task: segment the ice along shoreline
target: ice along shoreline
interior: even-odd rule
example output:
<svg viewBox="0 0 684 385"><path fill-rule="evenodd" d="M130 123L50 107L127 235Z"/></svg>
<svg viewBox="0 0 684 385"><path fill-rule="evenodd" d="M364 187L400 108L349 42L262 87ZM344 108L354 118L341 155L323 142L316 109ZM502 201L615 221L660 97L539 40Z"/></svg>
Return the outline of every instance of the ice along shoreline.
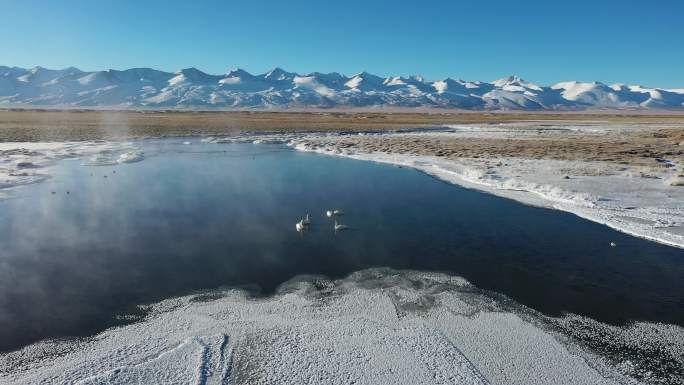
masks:
<svg viewBox="0 0 684 385"><path fill-rule="evenodd" d="M529 205L565 211L630 235L667 245L684 249L684 204L676 202L684 202L684 188L671 186L661 183L651 183L650 178L639 178L632 175L637 169L629 169L616 172L600 162L564 161L560 160L501 157L485 159L466 158L448 159L436 156L358 150L345 144L341 146L335 145L338 138L354 138L356 135L310 136L288 142L296 150L388 164L416 169L446 182L488 193ZM574 171L585 172L587 168L602 169L595 175L572 178L564 176ZM404 135L410 137L411 133L394 134L373 134L378 138ZM435 133L435 135L446 135L450 133Z"/></svg>

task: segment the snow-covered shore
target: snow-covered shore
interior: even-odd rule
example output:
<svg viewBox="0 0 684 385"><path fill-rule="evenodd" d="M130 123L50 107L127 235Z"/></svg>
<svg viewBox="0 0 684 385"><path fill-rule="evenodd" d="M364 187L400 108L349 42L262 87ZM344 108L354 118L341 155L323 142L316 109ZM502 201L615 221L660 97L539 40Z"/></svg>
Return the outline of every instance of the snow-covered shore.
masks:
<svg viewBox="0 0 684 385"><path fill-rule="evenodd" d="M224 290L167 300L148 308L149 314L144 321L106 331L87 340L38 343L0 357L0 384L64 383L85 384L163 383L210 384L290 384L313 383L338 384L556 384L633 384L638 382L625 376L639 372L639 362L624 363L622 369L588 351L552 329L544 317L526 308L516 308L474 288L463 279L435 273L382 270L362 271L338 282L310 276L283 284L275 296L257 300L241 290ZM675 338L682 329L656 325L662 335Z"/></svg>
<svg viewBox="0 0 684 385"><path fill-rule="evenodd" d="M664 159L665 167L654 169L616 163L580 160L538 159L505 156L493 157L448 157L410 153L398 145L398 151L377 151L353 144L357 138L381 142L387 138L398 139L399 143L419 142L425 137L438 140L449 140L461 138L509 138L526 134L505 129L495 130L478 126L463 126L451 132L397 133L376 134L371 136L345 135L312 135L290 142L298 150L391 164L418 169L445 181L512 199L527 204L563 210L629 234L684 249L684 182L679 175L684 171L684 165L681 161ZM600 130L605 128L598 125L594 127L580 126L576 130Z"/></svg>
<svg viewBox="0 0 684 385"><path fill-rule="evenodd" d="M79 142L0 142L0 199L10 197L13 189L20 186L43 181L51 177L51 168L56 162L66 159L81 159L84 165L94 166L136 162L144 158L142 151L132 144L127 142L101 141L95 141Z"/></svg>

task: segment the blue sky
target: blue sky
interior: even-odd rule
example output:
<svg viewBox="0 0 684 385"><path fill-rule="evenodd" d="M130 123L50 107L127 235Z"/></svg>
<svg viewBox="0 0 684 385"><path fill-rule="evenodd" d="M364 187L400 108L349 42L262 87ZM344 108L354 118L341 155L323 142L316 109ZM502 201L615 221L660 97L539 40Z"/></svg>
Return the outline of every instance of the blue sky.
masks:
<svg viewBox="0 0 684 385"><path fill-rule="evenodd" d="M512 74L540 84L566 80L621 82L666 87L684 87L684 1L672 0L636 1L521 1L431 1L306 1L300 0L278 1L70 1L0 0L0 65L58 68L73 66L86 70L149 67L171 71L193 66L210 73L223 73L234 67L241 67L253 73L261 73L275 66L302 73L315 71L351 74L364 70L381 75L404 75L421 74L428 78L458 77L470 80L491 80Z"/></svg>

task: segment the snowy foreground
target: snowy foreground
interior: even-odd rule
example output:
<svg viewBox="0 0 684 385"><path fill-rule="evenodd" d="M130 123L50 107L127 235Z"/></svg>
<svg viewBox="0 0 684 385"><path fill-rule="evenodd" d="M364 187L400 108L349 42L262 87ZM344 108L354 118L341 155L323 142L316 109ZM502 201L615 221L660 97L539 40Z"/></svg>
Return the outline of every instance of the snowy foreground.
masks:
<svg viewBox="0 0 684 385"><path fill-rule="evenodd" d="M532 311L479 291L462 279L440 274L368 269L336 282L313 277L294 280L282 285L277 295L266 298L252 298L244 291L229 289L167 300L147 308L148 314L144 321L106 331L90 339L39 343L0 357L0 384L62 383L77 384L372 384L557 384L603 384L638 383L619 372L634 373L639 367L627 361L618 366L583 349L553 329L550 321ZM681 329L662 326L650 326L644 330L664 338L674 338L670 353L676 358L680 343L676 342ZM601 330L599 324L591 322L590 329L605 337L616 338ZM639 338L629 337L624 339L625 349L639 344ZM570 319L562 319L555 322L571 324Z"/></svg>
<svg viewBox="0 0 684 385"><path fill-rule="evenodd" d="M526 204L563 210L632 235L674 246L684 248L684 164L681 159L662 159L663 167L653 168L607 162L596 162L579 160L533 159L522 157L445 157L409 153L399 144L396 152L375 150L353 145L357 139L367 139L369 135L311 135L290 142L296 149L415 168L448 182L517 200ZM463 138L504 140L537 135L538 128L530 127L531 135L513 124L496 127L477 125L448 127L448 131L396 133L371 135L370 142L392 138L409 143L418 143L425 138L444 140ZM601 125L564 127L563 130L583 130L589 135L602 135L609 131L629 128ZM679 144L684 150L684 143Z"/></svg>

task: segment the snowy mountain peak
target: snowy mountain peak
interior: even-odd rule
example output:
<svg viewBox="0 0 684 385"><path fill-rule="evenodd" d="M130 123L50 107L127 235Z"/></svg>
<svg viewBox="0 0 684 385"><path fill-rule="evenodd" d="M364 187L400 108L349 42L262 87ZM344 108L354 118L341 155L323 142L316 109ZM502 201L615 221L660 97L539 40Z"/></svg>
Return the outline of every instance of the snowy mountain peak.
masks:
<svg viewBox="0 0 684 385"><path fill-rule="evenodd" d="M344 79L349 80L345 76L337 72L328 73L314 72L307 75L308 76L312 76L318 79L336 80L340 80Z"/></svg>
<svg viewBox="0 0 684 385"><path fill-rule="evenodd" d="M371 90L380 88L384 85L385 79L367 72L363 71L351 77L345 84L345 86L351 89L370 91Z"/></svg>
<svg viewBox="0 0 684 385"><path fill-rule="evenodd" d="M507 77L496 80L491 83L498 87L502 87L506 85L520 85L524 83L523 79L517 76L513 75Z"/></svg>
<svg viewBox="0 0 684 385"><path fill-rule="evenodd" d="M389 86L401 86L406 85L406 83L402 77L390 77L386 78L383 82L384 85Z"/></svg>
<svg viewBox="0 0 684 385"><path fill-rule="evenodd" d="M434 82L432 85L438 93L450 92L463 93L468 93L468 83L462 80L455 80L451 78L446 78L446 79ZM474 85L470 88L477 88L477 85Z"/></svg>
<svg viewBox="0 0 684 385"><path fill-rule="evenodd" d="M286 71L280 67L276 67L262 76L266 79L276 81L281 81L291 79L293 79L298 74Z"/></svg>
<svg viewBox="0 0 684 385"><path fill-rule="evenodd" d="M62 70L63 73L74 74L82 73L84 72L75 67L71 66L72 67L68 67Z"/></svg>
<svg viewBox="0 0 684 385"><path fill-rule="evenodd" d="M40 66L37 66L25 71L25 73L18 77L18 80L25 83L34 82L48 83L53 82L57 79L63 77L68 76L72 76L84 73L78 69L74 67L70 67L60 70L54 70L45 68Z"/></svg>
<svg viewBox="0 0 684 385"><path fill-rule="evenodd" d="M207 85L217 83L221 77L213 75L210 75L194 67L190 67L178 71L173 78L169 80L169 85L172 86L189 85L193 84L198 85Z"/></svg>
<svg viewBox="0 0 684 385"><path fill-rule="evenodd" d="M190 68L185 68L178 71L175 73L178 75L182 74L183 75L191 77L199 77L207 75L209 75L194 67L188 67Z"/></svg>
<svg viewBox="0 0 684 385"><path fill-rule="evenodd" d="M510 76L490 82L456 80L450 78L434 81L416 75L408 77L394 76L381 77L364 71L349 77L342 74L314 72L303 76L278 67L261 75L253 75L242 69L234 69L223 75L208 74L196 68L188 68L172 73L146 68L85 72L73 67L58 70L36 67L29 69L0 66L0 106L114 107L119 108L219 108L392 107L454 108L484 110L509 109L532 109L571 110L593 108L645 109L661 108L684 110L684 89L650 88L638 85L591 83L571 81L557 83L551 86L539 86L525 81L517 76Z"/></svg>
<svg viewBox="0 0 684 385"><path fill-rule="evenodd" d="M233 77L248 78L253 77L253 75L245 70L244 70L240 68L233 68L227 72L225 77Z"/></svg>
<svg viewBox="0 0 684 385"><path fill-rule="evenodd" d="M352 78L356 78L357 77L362 78L366 78L375 79L373 78L381 79L380 77L372 74L365 71L362 71L352 76Z"/></svg>

